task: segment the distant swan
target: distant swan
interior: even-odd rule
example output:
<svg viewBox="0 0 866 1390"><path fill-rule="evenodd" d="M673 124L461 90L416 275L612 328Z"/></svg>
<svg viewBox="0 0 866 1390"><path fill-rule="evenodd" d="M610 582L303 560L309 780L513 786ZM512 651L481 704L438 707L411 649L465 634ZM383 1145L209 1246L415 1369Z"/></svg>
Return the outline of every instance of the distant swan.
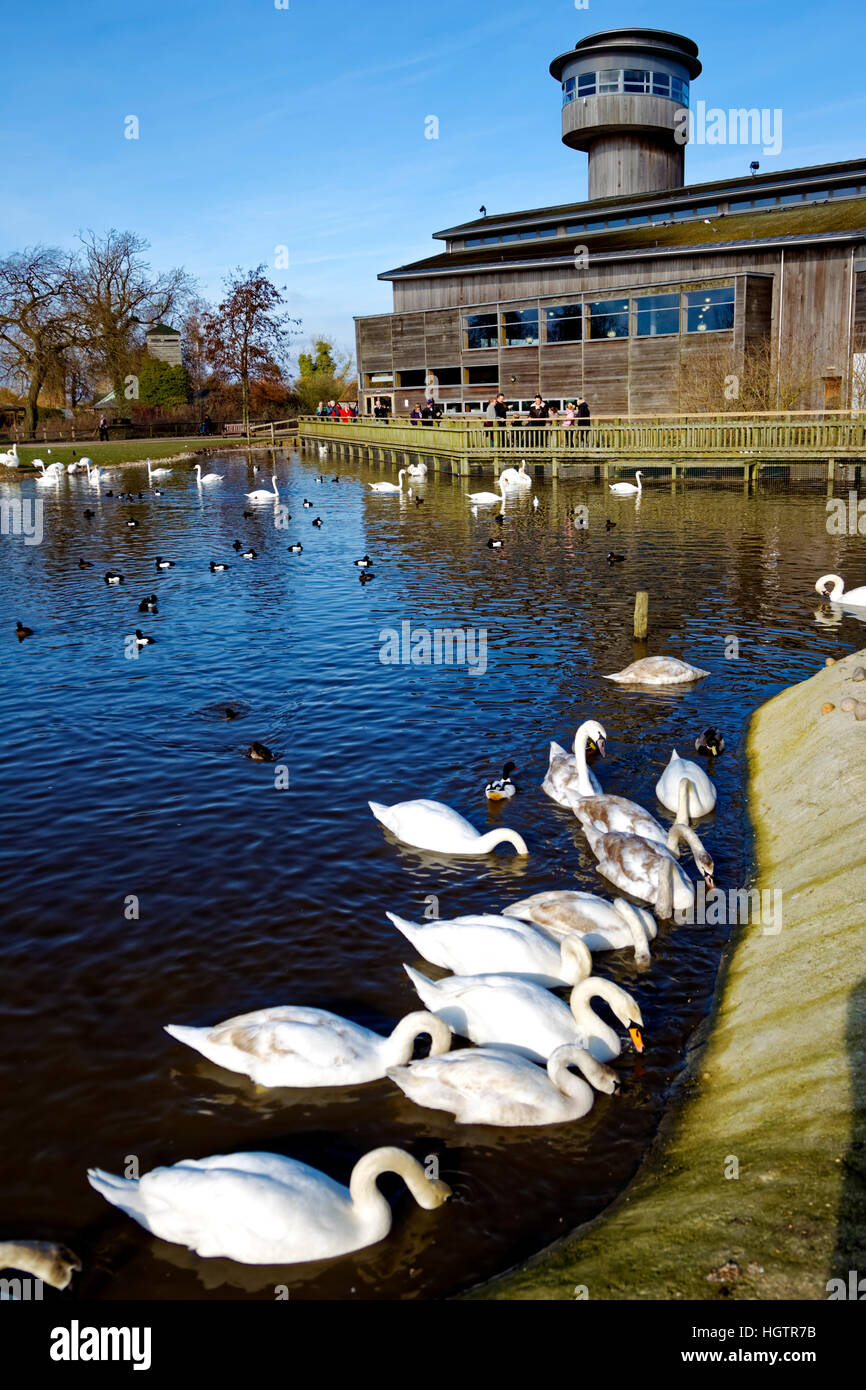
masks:
<svg viewBox="0 0 866 1390"><path fill-rule="evenodd" d="M427 465L422 462L417 464L409 465L407 472L409 477L423 478L426 477L427 471Z"/></svg>
<svg viewBox="0 0 866 1390"><path fill-rule="evenodd" d="M651 960L649 944L657 935L657 923L651 912L619 898L612 903L596 895L572 890L547 890L504 908L503 915L534 923L558 942L578 933L590 952L633 948L636 963L646 965Z"/></svg>
<svg viewBox="0 0 866 1390"><path fill-rule="evenodd" d="M0 453L0 465L12 468L18 468L20 462L17 451L17 443L13 443L11 450L6 452Z"/></svg>
<svg viewBox="0 0 866 1390"><path fill-rule="evenodd" d="M682 806L684 791L687 796L686 804L690 820L707 815L715 808L717 797L715 786L703 768L691 760L680 758L674 748L669 763L656 784L656 795L663 806L670 811L675 811Z"/></svg>
<svg viewBox="0 0 866 1390"><path fill-rule="evenodd" d="M222 475L218 475L214 473L209 473L202 476L201 465L197 463L194 468L197 478L197 485L219 483L222 479Z"/></svg>
<svg viewBox="0 0 866 1390"><path fill-rule="evenodd" d="M639 659L617 673L602 676L604 679L623 685L643 685L664 686L688 684L704 678L711 673L677 658L664 656L655 656Z"/></svg>
<svg viewBox="0 0 866 1390"><path fill-rule="evenodd" d="M462 916L451 920L437 920L416 924L387 911L388 918L425 960L460 975L489 974L506 974L529 980L549 988L576 983L586 977L582 955L571 953L567 937L555 945L548 935L529 923L510 917L487 914Z"/></svg>
<svg viewBox="0 0 866 1390"><path fill-rule="evenodd" d="M155 478L161 478L170 476L171 470L163 467L155 468L152 467L150 459L147 459L146 462L149 480L151 481Z"/></svg>
<svg viewBox="0 0 866 1390"><path fill-rule="evenodd" d="M441 1058L422 1059L388 1071L388 1076L416 1105L451 1113L459 1124L483 1124L507 1127L555 1124L576 1120L587 1114L595 1101L593 1088L613 1094L617 1086L616 1073L578 1045L565 1044L554 1050L547 1062L546 1073L531 1061L506 1048L487 1047L459 1050ZM568 1068L575 1064L587 1080L574 1076Z"/></svg>
<svg viewBox="0 0 866 1390"><path fill-rule="evenodd" d="M402 480L405 475L407 470L401 469L398 474L398 480L397 484L384 481L369 484L370 489L375 492L385 494L394 494L402 492Z"/></svg>
<svg viewBox="0 0 866 1390"><path fill-rule="evenodd" d="M210 1027L167 1025L165 1031L212 1062L234 1072L244 1073L259 1085L267 1087L322 1087L361 1084L382 1078L389 1066L403 1064L411 1057L416 1037L425 1033L431 1037L431 1056L449 1050L451 1033L435 1014L412 1012L397 1025L389 1037L384 1037L358 1024L322 1009L297 1006L277 1006L234 1017Z"/></svg>
<svg viewBox="0 0 866 1390"><path fill-rule="evenodd" d="M518 833L506 827L498 827L482 835L461 815L446 805L432 800L420 799L395 804L389 807L372 801L368 803L375 817L402 842L420 849L454 855L484 855L501 843L511 844L520 855L528 855L527 845Z"/></svg>
<svg viewBox="0 0 866 1390"><path fill-rule="evenodd" d="M255 503L267 503L273 501L278 500L279 496L276 474L272 478L272 482L273 492L266 489L258 489L244 495L250 500Z"/></svg>
<svg viewBox="0 0 866 1390"><path fill-rule="evenodd" d="M392 1223L391 1206L375 1185L382 1172L397 1172L406 1182L417 1203L429 1211L439 1207L452 1193L442 1180L427 1177L420 1163L401 1149L386 1146L369 1152L355 1164L348 1189L314 1168L283 1155L255 1152L220 1155L158 1168L138 1179L123 1179L99 1169L87 1170L90 1186L155 1236L192 1250L202 1257L221 1257L252 1265L280 1265L337 1257L379 1242L389 1233Z"/></svg>
<svg viewBox="0 0 866 1390"><path fill-rule="evenodd" d="M532 1060L545 1063L557 1047L567 1043L586 1048L597 1061L608 1062L621 1052L620 1036L592 1010L592 998L602 998L625 1028L642 1027L641 1011L633 998L612 981L591 975L592 957L578 936L568 939L569 950L584 957L585 978L573 987L568 1005L539 985L508 975L451 976L434 982L405 964L404 968L425 1006L440 1015L456 1033L480 1045L492 1044L509 1047Z"/></svg>
<svg viewBox="0 0 866 1390"><path fill-rule="evenodd" d="M606 735L604 728L596 721L590 720L581 724L575 734L573 755L568 753L557 742L551 742L549 754L549 766L541 787L557 804L569 809L571 796L591 796L601 794L602 788L596 776L588 767L586 761L586 748L589 741L593 741L602 757L605 753Z"/></svg>
<svg viewBox="0 0 866 1390"><path fill-rule="evenodd" d="M866 585L845 592L843 579L837 575L830 574L821 577L815 584L815 590L834 603L844 606L861 607L866 607Z"/></svg>
<svg viewBox="0 0 866 1390"><path fill-rule="evenodd" d="M615 495L623 496L627 495L638 494L642 493L642 485L641 483L642 473L639 469L635 474L636 484L625 482L621 482L610 484L610 491Z"/></svg>
<svg viewBox="0 0 866 1390"><path fill-rule="evenodd" d="M483 492L467 494L467 500L474 504L490 505L504 501L507 488L507 484L503 480L502 474L500 476L497 483L500 492L496 493L483 491Z"/></svg>

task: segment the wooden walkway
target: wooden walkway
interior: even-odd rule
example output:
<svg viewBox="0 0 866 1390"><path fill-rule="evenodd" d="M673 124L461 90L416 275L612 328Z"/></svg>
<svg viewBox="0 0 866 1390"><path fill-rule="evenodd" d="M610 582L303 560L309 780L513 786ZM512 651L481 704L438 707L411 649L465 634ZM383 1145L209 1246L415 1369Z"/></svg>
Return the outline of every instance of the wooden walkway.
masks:
<svg viewBox="0 0 866 1390"><path fill-rule="evenodd" d="M556 477L562 467L593 466L605 479L627 469L663 470L674 476L694 470L720 468L742 470L743 479L754 479L765 466L801 463L826 465L828 479L833 480L836 463L862 464L866 459L866 418L819 418L813 417L722 422L676 421L595 422L588 431L521 424L487 430L481 420L451 419L414 425L403 419L376 421L362 418L350 423L301 416L297 430L302 445L326 443L340 454L359 454L380 462L422 458L434 471L443 467L461 474L480 471L494 474L522 459Z"/></svg>

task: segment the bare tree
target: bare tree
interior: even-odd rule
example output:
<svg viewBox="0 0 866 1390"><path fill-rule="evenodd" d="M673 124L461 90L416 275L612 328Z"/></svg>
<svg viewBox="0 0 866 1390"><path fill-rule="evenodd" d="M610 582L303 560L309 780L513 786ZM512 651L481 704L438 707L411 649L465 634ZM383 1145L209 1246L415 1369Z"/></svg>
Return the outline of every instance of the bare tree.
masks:
<svg viewBox="0 0 866 1390"><path fill-rule="evenodd" d="M77 262L73 283L74 312L94 354L110 379L117 401L123 400L125 379L141 325L159 321L181 307L193 290L192 282L182 268L155 275L144 257L150 243L131 232L112 229L100 238L91 230L80 237L82 252Z"/></svg>
<svg viewBox="0 0 866 1390"><path fill-rule="evenodd" d="M70 258L55 248L38 246L10 256L0 263L0 361L8 378L19 381L26 392L25 432L32 438L39 418L39 396L47 382L57 382L62 373L65 355L81 341L79 326L70 312L72 274Z"/></svg>
<svg viewBox="0 0 866 1390"><path fill-rule="evenodd" d="M773 343L768 338L749 344L740 358L730 343L708 340L690 350L682 359L680 377L680 410L684 413L722 414L726 413L751 414L808 409L820 377L817 366L818 356L815 339L805 339L795 344L780 358Z"/></svg>
<svg viewBox="0 0 866 1390"><path fill-rule="evenodd" d="M239 268L225 280L227 295L214 311L206 316L203 323L205 354L217 375L229 381L238 381L241 387L241 407L244 426L249 429L250 382L273 380L282 373L287 349L301 321L287 317L282 309L283 297L265 273L266 267L262 264L245 273Z"/></svg>

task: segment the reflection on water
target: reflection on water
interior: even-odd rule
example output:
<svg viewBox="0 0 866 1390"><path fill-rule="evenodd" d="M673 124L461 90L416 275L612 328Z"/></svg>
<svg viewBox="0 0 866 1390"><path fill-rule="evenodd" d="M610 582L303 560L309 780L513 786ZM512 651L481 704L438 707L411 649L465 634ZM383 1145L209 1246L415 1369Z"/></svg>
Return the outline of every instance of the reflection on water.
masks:
<svg viewBox="0 0 866 1390"><path fill-rule="evenodd" d="M291 520L278 530L279 511L244 499L272 469L232 455L211 462L223 483L199 490L186 464L161 484L163 495L125 504L71 476L42 492L45 541L0 537L3 750L0 873L5 912L0 1058L3 1147L0 1231L66 1241L84 1258L81 1293L98 1298L272 1298L279 1283L295 1298L440 1297L499 1271L601 1210L631 1177L659 1121L690 1035L707 1011L726 929L663 927L647 973L616 953L597 957L597 968L636 994L644 1015L647 1052L619 1059L622 1090L572 1126L514 1131L461 1128L442 1113L417 1109L388 1080L343 1091L267 1091L207 1064L163 1033L165 1023L204 1023L283 1001L325 1007L385 1033L418 1002L401 965L413 955L383 913L421 920L431 894L443 916L496 909L546 887L600 888L592 857L574 818L540 792L551 738L568 745L584 717L600 717L608 732L608 758L595 764L604 788L634 797L662 817L652 790L674 744L686 756L704 726L722 729L728 749L715 765L720 805L702 825L723 888L741 883L745 868L740 732L756 703L862 642L861 619L815 607L814 579L830 570L862 583L857 538L827 536L825 496L649 484L639 506L579 481L541 485L537 512L526 499L507 502L504 525L470 511L460 480L431 475L412 485L425 502L370 494L371 471L317 486L315 465L279 455L276 470ZM88 1164L120 1172L133 1154L141 1168L242 1148L286 1152L346 1181L359 1154L386 1142L437 1158L456 1199L436 1212L420 1211L397 1178L382 1179L396 1215L390 1240L335 1263L264 1271L201 1259L151 1238L86 1186ZM502 849L481 860L450 860L394 844L366 806L422 795L445 800L477 826L512 825L530 845L527 862ZM400 624L487 629L487 671L381 663L381 633ZM600 679L647 651L676 654L712 671L709 679L688 691L628 691ZM520 793L506 804L487 804L483 787L512 758ZM644 650L630 640L634 592L650 591L650 638ZM274 769L243 756L253 740L271 747L289 772L289 790L277 790ZM142 625L157 643L127 660L125 639ZM352 562L368 552L377 578L364 587ZM0 497L36 496L28 479L3 485ZM126 472L123 488L148 488L144 468ZM138 615L140 599L158 593L158 615ZM589 529L574 525L575 504L589 505ZM22 644L13 635L18 617L36 633ZM126 584L107 589L105 570L121 569ZM728 638L737 637L739 660L724 658ZM608 567L612 538L625 563ZM260 555L243 562L232 542ZM157 573L157 554L177 563Z"/></svg>

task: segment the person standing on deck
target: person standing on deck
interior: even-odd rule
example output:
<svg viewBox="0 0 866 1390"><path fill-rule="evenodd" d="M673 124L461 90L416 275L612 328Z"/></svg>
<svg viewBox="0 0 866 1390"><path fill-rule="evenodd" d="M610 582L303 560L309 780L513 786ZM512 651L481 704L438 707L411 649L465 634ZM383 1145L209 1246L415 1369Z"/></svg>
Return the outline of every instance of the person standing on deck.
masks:
<svg viewBox="0 0 866 1390"><path fill-rule="evenodd" d="M535 399L529 410L529 422L536 430L544 428L544 422L549 419L549 408L547 404L540 395L536 395ZM534 441L538 440L537 434Z"/></svg>
<svg viewBox="0 0 866 1390"><path fill-rule="evenodd" d="M508 412L504 394L500 392L496 397L494 406L496 418L497 429L496 433L497 437L497 443L501 448L505 439L504 433L507 423L507 418Z"/></svg>
<svg viewBox="0 0 866 1390"><path fill-rule="evenodd" d="M585 399L578 396L577 413L578 442L582 445L586 445L591 422L590 409Z"/></svg>
<svg viewBox="0 0 866 1390"><path fill-rule="evenodd" d="M486 442L492 448L495 444L496 402L497 398L495 396L490 398L485 411L485 417L484 426Z"/></svg>

